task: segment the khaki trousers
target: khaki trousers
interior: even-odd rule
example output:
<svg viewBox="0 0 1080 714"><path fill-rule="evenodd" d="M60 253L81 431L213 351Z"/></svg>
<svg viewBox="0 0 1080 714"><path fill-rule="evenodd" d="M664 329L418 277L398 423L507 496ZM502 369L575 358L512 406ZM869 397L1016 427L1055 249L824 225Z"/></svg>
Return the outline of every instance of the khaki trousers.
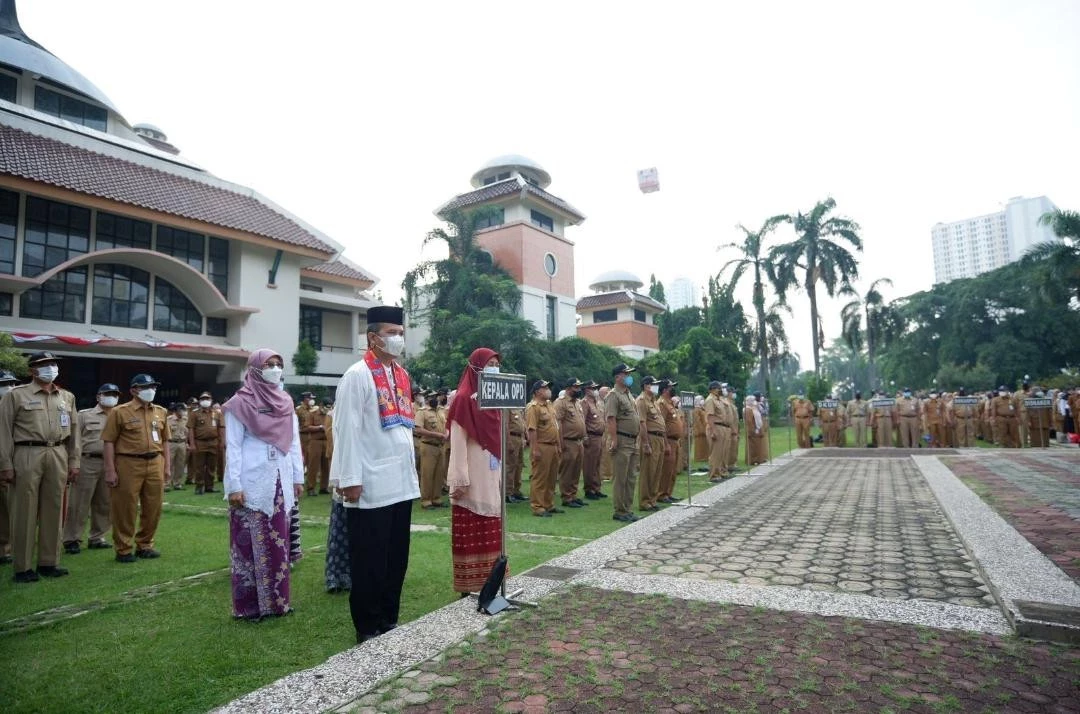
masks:
<svg viewBox="0 0 1080 714"><path fill-rule="evenodd" d="M199 450L197 446L193 459L194 479L197 487L201 487L207 490L213 489L214 483L214 472L217 462L217 450L215 446L212 450ZM118 455L117 458L117 470L119 471L119 462L121 458L127 459Z"/></svg>
<svg viewBox="0 0 1080 714"><path fill-rule="evenodd" d="M328 485L328 465L327 442L325 438L318 438L312 437L308 443L305 465L305 487L309 492L319 488L326 490Z"/></svg>
<svg viewBox="0 0 1080 714"><path fill-rule="evenodd" d="M507 438L506 473L505 496L521 494L523 461L523 453L522 436L509 434Z"/></svg>
<svg viewBox="0 0 1080 714"><path fill-rule="evenodd" d="M673 495L676 473L680 462L679 459L680 451L678 439L666 439L667 443L670 447L670 453L663 456L659 481L658 488L657 500L668 499Z"/></svg>
<svg viewBox="0 0 1080 714"><path fill-rule="evenodd" d="M600 475L601 481L612 481L614 472L611 447L612 447L609 436L605 432L601 442L600 471Z"/></svg>
<svg viewBox="0 0 1080 714"><path fill-rule="evenodd" d="M1014 416L998 416L995 420L995 424L1000 426L1001 439L998 444L1006 448L1020 448L1019 440L1018 419Z"/></svg>
<svg viewBox="0 0 1080 714"><path fill-rule="evenodd" d="M179 487L183 485L187 477L188 460L187 455L187 446L186 442L170 442L168 446L169 448L171 464L171 472L169 481L169 485L173 487Z"/></svg>
<svg viewBox="0 0 1080 714"><path fill-rule="evenodd" d="M613 506L615 515L627 515L631 513L633 506L633 499L637 478L637 471L638 453L636 437L627 437L619 435L616 439L615 451L611 454L613 489Z"/></svg>
<svg viewBox="0 0 1080 714"><path fill-rule="evenodd" d="M878 448L894 448L893 434L894 430L891 418L879 418L876 435L876 441Z"/></svg>
<svg viewBox="0 0 1080 714"><path fill-rule="evenodd" d="M603 435L588 435L583 448L584 453L583 460L584 488L586 494L600 493L602 485L600 474L604 439Z"/></svg>
<svg viewBox="0 0 1080 714"><path fill-rule="evenodd" d="M422 442L420 446L421 455L420 468L421 506L439 505L442 501L442 490L443 482L439 477L439 464L442 458L442 444L430 444Z"/></svg>
<svg viewBox="0 0 1080 714"><path fill-rule="evenodd" d="M731 435L730 427L715 425L714 430L714 436L710 443L709 464L709 478L723 477L727 472L727 465L729 458L728 450L730 449Z"/></svg>
<svg viewBox="0 0 1080 714"><path fill-rule="evenodd" d="M664 455L665 437L650 434L646 436L649 452L643 447L640 454L639 489L638 507L643 510L654 506L659 495L659 485Z"/></svg>
<svg viewBox="0 0 1080 714"><path fill-rule="evenodd" d="M912 416L900 416L900 443L902 448L917 448L920 436L919 422L918 417Z"/></svg>
<svg viewBox="0 0 1080 714"><path fill-rule="evenodd" d="M796 416L795 421L797 442L798 448L812 448L812 443L810 435L810 429L811 421L810 417L800 417Z"/></svg>
<svg viewBox="0 0 1080 714"><path fill-rule="evenodd" d="M734 471L737 465L739 448L739 431L733 428L730 431L726 465L729 472Z"/></svg>
<svg viewBox="0 0 1080 714"><path fill-rule="evenodd" d="M559 462L559 480L561 499L564 503L574 500L578 494L578 484L581 478L584 456L583 442L565 439L562 442L562 452Z"/></svg>
<svg viewBox="0 0 1080 714"><path fill-rule="evenodd" d="M867 426L866 417L851 417L850 421L853 431L854 446L857 448L864 448L867 444Z"/></svg>
<svg viewBox="0 0 1080 714"><path fill-rule="evenodd" d="M111 511L114 546L117 555L127 555L132 552L133 544L136 550L147 550L153 548L155 535L160 521L164 486L164 462L161 456L151 459L128 457L116 454L115 463L118 482L111 495ZM217 457L213 452L204 452L198 455L212 459ZM138 528L136 532L136 520L138 516Z"/></svg>
<svg viewBox="0 0 1080 714"><path fill-rule="evenodd" d="M63 493L68 475L66 448L62 446L51 447L15 446L13 462L15 477L12 510L12 550L15 573L31 570L35 541L38 546L38 567L58 565L60 554Z"/></svg>
<svg viewBox="0 0 1080 714"><path fill-rule="evenodd" d="M12 521L13 489L11 484L5 482L0 484L0 556L11 555Z"/></svg>
<svg viewBox="0 0 1080 714"><path fill-rule="evenodd" d="M559 467L558 446L553 443L537 443L535 448L530 450L531 470L530 497L531 509L534 514L547 511L553 509L554 487Z"/></svg>
<svg viewBox="0 0 1080 714"><path fill-rule="evenodd" d="M822 421L821 425L822 429L824 446L829 447L834 447L838 446L838 424L835 419L830 421Z"/></svg>
<svg viewBox="0 0 1080 714"><path fill-rule="evenodd" d="M928 425L931 438L931 446L940 448L948 445L947 441L945 425L940 423L933 423Z"/></svg>
<svg viewBox="0 0 1080 714"><path fill-rule="evenodd" d="M82 455L80 475L75 483L69 488L67 510L63 533L63 543L80 542L89 514L90 520L89 542L101 542L110 528L111 497L110 490L104 479L104 458Z"/></svg>
<svg viewBox="0 0 1080 714"><path fill-rule="evenodd" d="M957 419L956 426L956 439L958 447L973 447L975 440L974 420L970 417L966 418L961 417Z"/></svg>

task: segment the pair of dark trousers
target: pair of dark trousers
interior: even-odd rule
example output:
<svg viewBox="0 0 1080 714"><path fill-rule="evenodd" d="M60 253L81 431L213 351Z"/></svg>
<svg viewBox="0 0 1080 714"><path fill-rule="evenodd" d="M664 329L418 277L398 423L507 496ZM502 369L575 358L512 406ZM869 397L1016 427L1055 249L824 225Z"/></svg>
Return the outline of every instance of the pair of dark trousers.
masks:
<svg viewBox="0 0 1080 714"><path fill-rule="evenodd" d="M346 508L347 515L352 583L350 594L350 610L356 633L361 636L375 634L398 622L401 593L408 565L412 502L407 500L378 508Z"/></svg>

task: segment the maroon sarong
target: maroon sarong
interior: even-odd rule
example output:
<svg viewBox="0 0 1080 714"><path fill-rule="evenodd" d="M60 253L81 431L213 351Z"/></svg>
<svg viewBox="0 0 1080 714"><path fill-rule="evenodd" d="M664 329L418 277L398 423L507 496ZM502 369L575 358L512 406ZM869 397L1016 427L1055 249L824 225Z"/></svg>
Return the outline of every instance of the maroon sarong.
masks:
<svg viewBox="0 0 1080 714"><path fill-rule="evenodd" d="M465 508L455 505L452 508L451 529L453 569L453 587L456 592L479 592L487 579L496 560L500 556L502 526L500 516L489 517L479 515Z"/></svg>

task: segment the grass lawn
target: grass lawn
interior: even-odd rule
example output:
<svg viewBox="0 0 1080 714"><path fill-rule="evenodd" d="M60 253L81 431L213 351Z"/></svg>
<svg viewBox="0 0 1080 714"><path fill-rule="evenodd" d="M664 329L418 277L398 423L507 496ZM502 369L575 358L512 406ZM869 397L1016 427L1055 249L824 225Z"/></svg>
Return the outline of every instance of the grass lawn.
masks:
<svg viewBox="0 0 1080 714"><path fill-rule="evenodd" d="M87 551L61 559L72 575L28 585L14 585L10 565L0 569L0 671L5 672L0 690L0 712L203 712L299 669L313 666L355 644L346 596L324 593L323 566L330 497L304 498L301 504L302 540L306 554L292 574L293 615L256 624L233 621L230 612L227 510L221 495L196 496L192 489L168 493L157 544L163 558L126 565L114 562L112 551ZM611 498L547 519L533 518L527 503L508 506L508 552L513 573L521 573L624 525L612 520ZM454 601L449 552L449 509L426 511L414 506L414 523L436 525L438 531L414 533L402 607L403 623ZM777 428L772 434L773 457L787 451L787 430ZM691 478L694 493L710 486L704 475ZM686 475L677 481L676 496L686 496Z"/></svg>

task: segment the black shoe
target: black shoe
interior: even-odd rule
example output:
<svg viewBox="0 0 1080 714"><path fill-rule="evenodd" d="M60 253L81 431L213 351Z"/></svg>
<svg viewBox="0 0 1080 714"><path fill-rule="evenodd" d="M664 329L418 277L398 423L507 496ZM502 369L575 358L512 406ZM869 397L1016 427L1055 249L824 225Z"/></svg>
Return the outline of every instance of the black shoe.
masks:
<svg viewBox="0 0 1080 714"><path fill-rule="evenodd" d="M146 559L154 559L159 558L161 554L153 548L147 549L136 550L135 555L137 558Z"/></svg>
<svg viewBox="0 0 1080 714"><path fill-rule="evenodd" d="M562 505L567 508L580 508L585 504L579 504L575 499L570 501L562 501Z"/></svg>
<svg viewBox="0 0 1080 714"><path fill-rule="evenodd" d="M638 512L655 512L660 510L659 506L654 505L644 508L640 508Z"/></svg>
<svg viewBox="0 0 1080 714"><path fill-rule="evenodd" d="M0 557L0 565L4 565L9 564L13 562L13 557L10 555L4 555Z"/></svg>
<svg viewBox="0 0 1080 714"><path fill-rule="evenodd" d="M36 582L40 579L38 573L33 570L28 570L20 572L14 574L14 581L17 583L27 583Z"/></svg>
<svg viewBox="0 0 1080 714"><path fill-rule="evenodd" d="M173 490L185 490L185 489L184 485L175 485L177 486L173 486Z"/></svg>
<svg viewBox="0 0 1080 714"><path fill-rule="evenodd" d="M329 490L321 488L319 490L319 495L329 495Z"/></svg>
<svg viewBox="0 0 1080 714"><path fill-rule="evenodd" d="M587 492L584 497L589 500L600 500L603 496L602 494L598 493Z"/></svg>
<svg viewBox="0 0 1080 714"><path fill-rule="evenodd" d="M359 645L370 640L377 638L381 633L377 631L370 633L364 633L356 632L356 644Z"/></svg>
<svg viewBox="0 0 1080 714"><path fill-rule="evenodd" d="M52 578L65 576L69 574L69 570L65 568L53 565L55 566L39 566L37 570L38 575L42 577L48 577Z"/></svg>
<svg viewBox="0 0 1080 714"><path fill-rule="evenodd" d="M562 514L566 512L562 509L553 507L547 511L550 514Z"/></svg>
<svg viewBox="0 0 1080 714"><path fill-rule="evenodd" d="M632 513L628 515L631 517L631 522L636 522L642 518Z"/></svg>
<svg viewBox="0 0 1080 714"><path fill-rule="evenodd" d="M70 554L72 555L81 553L80 543L77 541L64 542L64 550L66 554Z"/></svg>
<svg viewBox="0 0 1080 714"><path fill-rule="evenodd" d="M545 511L541 512L533 513L534 517L549 518L553 517L552 516L551 512Z"/></svg>
<svg viewBox="0 0 1080 714"><path fill-rule="evenodd" d="M116 554L115 559L116 561L122 563L133 563L137 561L136 557L134 553L129 553L125 555Z"/></svg>
<svg viewBox="0 0 1080 714"><path fill-rule="evenodd" d="M574 500L573 498L573 503L577 504L578 507L584 507L588 505L583 501L579 498L575 498Z"/></svg>
<svg viewBox="0 0 1080 714"><path fill-rule="evenodd" d="M528 502L529 498L523 494L519 492L519 493L512 494L512 498L516 499L519 502Z"/></svg>
<svg viewBox="0 0 1080 714"><path fill-rule="evenodd" d="M506 504L513 504L517 503L517 500L511 496L507 496L505 499Z"/></svg>
<svg viewBox="0 0 1080 714"><path fill-rule="evenodd" d="M673 504L679 502L683 499L676 497L668 497L670 498L666 501Z"/></svg>
<svg viewBox="0 0 1080 714"><path fill-rule="evenodd" d="M630 514L615 514L612 518L616 521L625 522L629 523L637 520Z"/></svg>
<svg viewBox="0 0 1080 714"><path fill-rule="evenodd" d="M722 477L715 477L709 479L709 483L719 483L722 481Z"/></svg>
<svg viewBox="0 0 1080 714"><path fill-rule="evenodd" d="M89 541L87 547L89 549L112 549L112 545L105 541Z"/></svg>

